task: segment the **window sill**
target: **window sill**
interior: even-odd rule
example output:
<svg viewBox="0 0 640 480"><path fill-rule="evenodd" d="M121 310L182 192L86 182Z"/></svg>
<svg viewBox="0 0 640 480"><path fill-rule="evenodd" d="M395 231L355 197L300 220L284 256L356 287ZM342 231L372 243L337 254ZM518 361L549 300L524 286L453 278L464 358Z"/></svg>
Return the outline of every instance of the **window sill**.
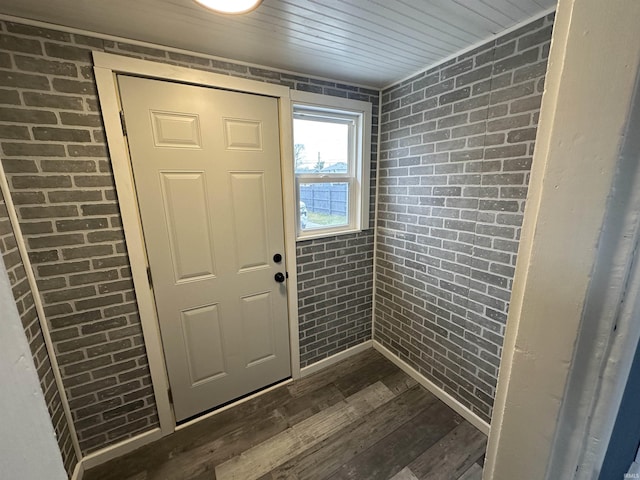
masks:
<svg viewBox="0 0 640 480"><path fill-rule="evenodd" d="M360 228L356 228L354 229L345 230L329 231L323 231L315 233L306 233L302 236L298 235L296 238L296 242L300 242L302 241L333 237L345 235L350 234L359 233L364 230Z"/></svg>

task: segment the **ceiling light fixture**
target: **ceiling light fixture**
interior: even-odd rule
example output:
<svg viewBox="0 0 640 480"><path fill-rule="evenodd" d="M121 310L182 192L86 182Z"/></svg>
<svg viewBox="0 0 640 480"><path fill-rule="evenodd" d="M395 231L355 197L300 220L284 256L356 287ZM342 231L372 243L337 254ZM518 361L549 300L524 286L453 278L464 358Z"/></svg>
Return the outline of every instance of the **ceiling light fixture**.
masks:
<svg viewBox="0 0 640 480"><path fill-rule="evenodd" d="M250 12L259 6L262 2L262 0L194 0L199 4L217 13L232 14L242 14Z"/></svg>

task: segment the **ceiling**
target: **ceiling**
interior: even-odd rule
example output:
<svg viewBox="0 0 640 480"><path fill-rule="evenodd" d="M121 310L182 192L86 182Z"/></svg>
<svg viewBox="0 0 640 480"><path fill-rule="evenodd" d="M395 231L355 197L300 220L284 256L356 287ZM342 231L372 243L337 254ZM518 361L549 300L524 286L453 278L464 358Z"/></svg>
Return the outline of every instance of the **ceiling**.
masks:
<svg viewBox="0 0 640 480"><path fill-rule="evenodd" d="M237 17L216 15L203 9L192 0L1 0L0 13L227 58L284 70L376 87L388 86L511 27L547 11L555 6L555 0L265 0L258 9L246 15Z"/></svg>

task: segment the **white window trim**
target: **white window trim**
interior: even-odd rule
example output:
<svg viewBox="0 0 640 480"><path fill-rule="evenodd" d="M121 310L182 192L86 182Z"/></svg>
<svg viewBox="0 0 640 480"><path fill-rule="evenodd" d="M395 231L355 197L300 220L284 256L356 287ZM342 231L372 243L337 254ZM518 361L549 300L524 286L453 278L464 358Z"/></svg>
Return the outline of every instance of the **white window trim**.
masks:
<svg viewBox="0 0 640 480"><path fill-rule="evenodd" d="M295 105L317 109L319 113L336 110L353 113L359 116L359 122L360 134L356 136L355 155L355 171L353 177L338 174L325 177L324 181L330 178L334 178L338 181L345 181L354 178L354 182L349 182L349 188L355 187L356 194L349 194L350 210L357 216L349 225L301 232L299 228L299 211L296 216L296 240L305 240L354 233L369 229L370 199L371 140L371 128L372 104L368 102L294 90L290 92L293 119ZM297 177L294 173L294 189L296 193L296 211L299 210L299 191L297 187ZM356 200L360 205L355 206Z"/></svg>

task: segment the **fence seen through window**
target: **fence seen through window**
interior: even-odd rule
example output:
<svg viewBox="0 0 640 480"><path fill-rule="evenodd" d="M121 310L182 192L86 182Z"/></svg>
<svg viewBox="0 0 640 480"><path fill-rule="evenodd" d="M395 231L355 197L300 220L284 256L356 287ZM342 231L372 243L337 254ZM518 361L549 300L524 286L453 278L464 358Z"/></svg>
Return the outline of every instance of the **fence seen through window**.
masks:
<svg viewBox="0 0 640 480"><path fill-rule="evenodd" d="M305 229L322 228L328 226L340 226L348 224L349 210L349 206L348 183L306 183L300 185L299 193L300 200L306 209L307 218L304 227Z"/></svg>

